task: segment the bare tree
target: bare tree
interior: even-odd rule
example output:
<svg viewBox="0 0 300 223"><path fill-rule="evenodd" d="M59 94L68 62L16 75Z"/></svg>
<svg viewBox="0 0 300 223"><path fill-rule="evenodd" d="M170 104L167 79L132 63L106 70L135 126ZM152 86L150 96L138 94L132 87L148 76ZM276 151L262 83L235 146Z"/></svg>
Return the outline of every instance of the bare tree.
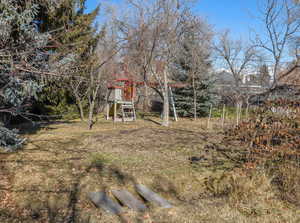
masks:
<svg viewBox="0 0 300 223"><path fill-rule="evenodd" d="M179 36L183 34L179 32L180 28L183 24L183 19L188 8L188 1L170 0L157 0L150 2L135 0L130 0L129 2L133 9L134 17L125 22L125 20L119 21L121 37L127 40L125 41L123 53L130 62L130 64L136 64L137 66L136 70L142 77L146 87L145 90L146 98L150 80L153 80L158 83L156 89L163 98L163 118L162 125L167 126L169 125L169 90L168 83L170 78L171 64L175 57L176 51L176 44L180 40Z"/></svg>
<svg viewBox="0 0 300 223"><path fill-rule="evenodd" d="M89 69L89 78L88 82L87 95L89 105L88 120L88 125L91 130L95 122L94 118L95 108L97 101L102 100L101 95L103 95L103 91L107 91L107 78L106 73L109 73L108 68L110 68L110 63L118 53L120 51L120 47L114 36L109 34L107 31L103 30L102 35L99 39L95 48L91 50L91 54L95 54L91 58Z"/></svg>
<svg viewBox="0 0 300 223"><path fill-rule="evenodd" d="M243 86L243 78L249 71L254 64L257 55L257 51L256 51L254 46L245 44L240 40L235 41L235 40L230 39L229 35L229 31L225 31L225 32L221 34L219 39L217 43L214 48L216 52L218 57L223 65L228 71L232 76L234 83L226 88L226 93L231 92L234 100L237 105L238 106L242 101L245 93L248 93L248 89L245 89L245 86Z"/></svg>
<svg viewBox="0 0 300 223"><path fill-rule="evenodd" d="M114 59L120 50L119 44L106 27L103 27L100 33L99 32L94 44L90 46L89 52L86 53L86 59L78 66L70 70L64 72L68 74L67 79L68 81L66 85L70 91L73 95L76 101L80 115L81 120L84 121L85 120L84 113L84 106L87 102L88 110L88 115L87 119L88 127L91 130L97 119L94 115L96 110L98 111L97 106L101 104L101 100L104 100L107 89L108 74L111 74L110 68L112 63L114 63Z"/></svg>
<svg viewBox="0 0 300 223"><path fill-rule="evenodd" d="M272 66L271 73L273 80L271 87L272 88L276 87L277 83L278 76L282 68L282 64L283 60L288 54L288 45L290 41L294 38L297 33L298 35L300 30L299 15L299 5L295 4L290 0L268 0L260 6L261 15L260 20L264 27L265 32L263 34L259 34L255 33L255 36L252 41L254 45L264 50L269 59L271 57L270 65Z"/></svg>
<svg viewBox="0 0 300 223"><path fill-rule="evenodd" d="M153 63L155 56L154 52L157 46L158 34L155 27L156 23L154 21L157 12L156 11L154 6L148 2L136 0L129 0L128 3L132 10L129 17L126 13L121 19L117 19L116 24L118 24L119 32L119 36L120 40L124 40L123 45L122 57L127 66L128 71L134 73L135 78L144 81L144 88L143 95L144 93L143 107L144 111L147 111L149 107L149 93L150 71L150 64Z"/></svg>
<svg viewBox="0 0 300 223"><path fill-rule="evenodd" d="M189 48L192 60L190 61L192 69L189 75L192 83L201 72L201 68L205 67L203 57L207 56L208 46L212 37L211 29L198 17L193 15L190 9L191 0L156 0L152 1L132 0L128 0L129 7L125 14L122 18L115 19L115 23L118 27L119 40L122 41L122 51L120 59L126 64L128 69L135 78L144 82L144 110L146 111L149 106L149 90L153 89L159 94L163 101L163 118L162 125L168 126L169 122L169 80L178 81L173 74L174 63L184 46ZM188 42L188 38L193 41Z"/></svg>
<svg viewBox="0 0 300 223"><path fill-rule="evenodd" d="M84 101L86 98L86 82L83 78L79 77L71 77L67 86L69 87L70 91L75 98L77 107L78 107L79 112L81 121L84 121L85 118L84 113Z"/></svg>

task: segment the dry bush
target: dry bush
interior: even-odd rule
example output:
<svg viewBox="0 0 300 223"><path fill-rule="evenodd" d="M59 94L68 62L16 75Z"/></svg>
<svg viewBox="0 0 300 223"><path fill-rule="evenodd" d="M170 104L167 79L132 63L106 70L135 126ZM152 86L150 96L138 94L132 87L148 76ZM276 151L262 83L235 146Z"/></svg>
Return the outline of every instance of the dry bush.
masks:
<svg viewBox="0 0 300 223"><path fill-rule="evenodd" d="M227 140L237 140L249 146L249 153L246 161L266 161L262 159L264 158L268 160L275 155L283 156L288 159L294 159L300 156L300 131L299 127L300 117L299 103L293 102L289 102L285 100L280 100L276 101L272 101L267 103L253 112L250 120L242 123L234 129L227 131Z"/></svg>
<svg viewBox="0 0 300 223"><path fill-rule="evenodd" d="M276 166L271 169L272 174L274 177L271 184L275 185L278 190L278 195L281 199L298 206L300 206L300 167L298 166L294 163L289 163L285 162L280 164Z"/></svg>
<svg viewBox="0 0 300 223"><path fill-rule="evenodd" d="M240 163L242 163L242 168L249 169L263 168L272 180L272 184L276 189L279 197L284 200L296 205L300 205L300 129L300 102L296 101L291 101L280 99L279 100L266 102L263 106L256 110L248 121L242 123L234 129L227 132L225 139L227 142L234 141L238 141L241 145L247 149L240 151Z"/></svg>
<svg viewBox="0 0 300 223"><path fill-rule="evenodd" d="M255 170L250 172L246 172L242 169L237 169L230 172L225 172L218 176L212 176L207 179L205 183L208 191L214 196L224 196L227 200L230 206L236 209L243 214L249 216L259 216L263 214L268 212L268 206L266 202L274 198L274 194L272 193L271 180L264 172Z"/></svg>

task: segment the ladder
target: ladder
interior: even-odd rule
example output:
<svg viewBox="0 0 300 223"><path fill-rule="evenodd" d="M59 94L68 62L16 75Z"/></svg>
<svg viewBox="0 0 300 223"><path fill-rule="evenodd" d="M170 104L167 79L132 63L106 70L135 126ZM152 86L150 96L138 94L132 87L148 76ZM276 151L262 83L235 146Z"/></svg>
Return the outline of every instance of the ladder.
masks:
<svg viewBox="0 0 300 223"><path fill-rule="evenodd" d="M177 113L176 110L174 96L171 88L169 85L169 102L171 105L173 112L175 121L178 121Z"/></svg>
<svg viewBox="0 0 300 223"><path fill-rule="evenodd" d="M136 114L134 104L133 102L123 102L121 105L122 116L122 120L123 122L128 121L135 121L136 119Z"/></svg>

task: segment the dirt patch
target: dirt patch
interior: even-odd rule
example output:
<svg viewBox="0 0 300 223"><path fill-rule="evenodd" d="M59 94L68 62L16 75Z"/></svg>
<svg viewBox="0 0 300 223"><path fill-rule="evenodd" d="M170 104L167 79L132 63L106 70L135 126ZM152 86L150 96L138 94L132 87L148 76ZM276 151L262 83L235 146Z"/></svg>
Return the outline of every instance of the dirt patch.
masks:
<svg viewBox="0 0 300 223"><path fill-rule="evenodd" d="M101 142L102 145L111 146L111 147L122 146L128 147L128 149L132 149L132 145L134 145L136 149L141 146L145 149L157 149L162 147L162 145L166 145L171 148L171 147L175 147L195 145L199 143L203 143L203 141L207 140L207 135L203 133L190 131L186 131L178 129L165 129L155 128L143 127L138 129L128 130L122 130L113 132L103 133L100 135L93 136L97 142Z"/></svg>

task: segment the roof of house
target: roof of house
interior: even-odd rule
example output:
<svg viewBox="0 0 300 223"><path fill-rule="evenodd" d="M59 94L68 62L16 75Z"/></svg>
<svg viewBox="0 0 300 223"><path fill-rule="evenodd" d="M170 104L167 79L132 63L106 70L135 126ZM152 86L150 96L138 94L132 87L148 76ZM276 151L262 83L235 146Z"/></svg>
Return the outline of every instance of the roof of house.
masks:
<svg viewBox="0 0 300 223"><path fill-rule="evenodd" d="M300 62L298 59L298 62L293 64L288 68L284 70L279 74L278 79L278 83L282 85L299 85L300 87Z"/></svg>

